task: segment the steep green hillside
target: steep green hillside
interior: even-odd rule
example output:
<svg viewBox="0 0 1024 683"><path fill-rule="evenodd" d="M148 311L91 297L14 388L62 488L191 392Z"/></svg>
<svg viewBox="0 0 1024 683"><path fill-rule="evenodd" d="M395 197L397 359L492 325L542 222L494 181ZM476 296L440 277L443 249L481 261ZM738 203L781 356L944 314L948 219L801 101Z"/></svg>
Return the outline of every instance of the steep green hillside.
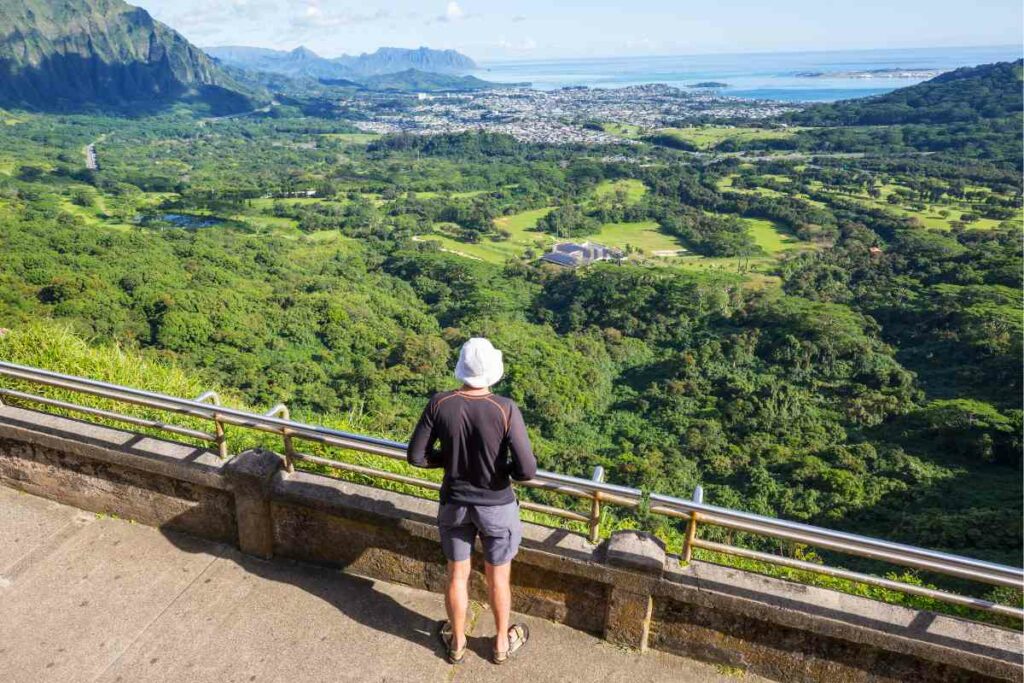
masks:
<svg viewBox="0 0 1024 683"><path fill-rule="evenodd" d="M160 105L180 98L203 102L217 113L251 109L250 98L203 53L172 29L154 20L146 11L119 0L24 0L0 3L0 102L4 106L25 106L46 110L67 110Z"/></svg>
<svg viewBox="0 0 1024 683"><path fill-rule="evenodd" d="M880 96L814 106L790 117L794 122L810 125L886 125L895 124L971 122L1019 115L1024 107L1022 100L1022 59L1013 63L1005 62L957 69L915 86L900 89Z"/></svg>

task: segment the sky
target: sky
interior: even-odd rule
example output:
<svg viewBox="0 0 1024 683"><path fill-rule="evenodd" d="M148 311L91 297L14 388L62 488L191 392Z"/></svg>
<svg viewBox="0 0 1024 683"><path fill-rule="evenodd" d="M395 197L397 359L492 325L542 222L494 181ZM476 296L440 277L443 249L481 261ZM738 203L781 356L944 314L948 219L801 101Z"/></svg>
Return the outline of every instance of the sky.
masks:
<svg viewBox="0 0 1024 683"><path fill-rule="evenodd" d="M200 46L247 45L290 50L302 44L325 57L373 51L380 46L454 48L480 61L645 55L678 55L912 47L1018 45L1023 42L1024 10L1021 0L788 0L588 0L320 0L128 0L143 7Z"/></svg>

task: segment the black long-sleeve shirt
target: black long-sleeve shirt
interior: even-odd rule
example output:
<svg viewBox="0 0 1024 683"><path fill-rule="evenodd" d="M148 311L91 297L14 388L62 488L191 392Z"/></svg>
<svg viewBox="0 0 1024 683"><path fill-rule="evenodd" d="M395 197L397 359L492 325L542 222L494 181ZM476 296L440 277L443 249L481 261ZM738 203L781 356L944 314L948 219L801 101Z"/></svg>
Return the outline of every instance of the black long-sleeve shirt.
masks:
<svg viewBox="0 0 1024 683"><path fill-rule="evenodd" d="M408 462L417 467L443 467L445 471L440 498L441 502L480 505L500 505L513 502L515 498L510 480L525 481L535 476L537 466L521 412L513 400L492 394L472 395L457 390L435 394L425 409L410 440L407 455Z"/></svg>

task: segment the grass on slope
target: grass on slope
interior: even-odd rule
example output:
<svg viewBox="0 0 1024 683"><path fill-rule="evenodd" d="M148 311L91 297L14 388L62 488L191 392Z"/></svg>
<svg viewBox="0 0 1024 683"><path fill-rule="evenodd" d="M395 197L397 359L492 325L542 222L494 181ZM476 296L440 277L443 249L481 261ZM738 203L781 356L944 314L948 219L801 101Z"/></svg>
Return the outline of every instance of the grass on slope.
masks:
<svg viewBox="0 0 1024 683"><path fill-rule="evenodd" d="M838 196L854 200L868 207L884 210L904 218L913 219L922 227L950 231L952 222L960 221L965 213L979 214L969 203L945 197L941 201L925 203L925 210L916 209L902 202L893 204L888 201L888 197L894 194L901 186L887 183L879 186L880 196L876 198L870 197L866 192L832 191ZM997 227L1003 221L989 218L980 218L974 222L966 224L968 228L985 230ZM1018 209L1014 217L1010 219L1019 223L1024 219L1024 210ZM819 189L823 187L819 181L812 181L812 185ZM945 211L948 215L942 216L939 211Z"/></svg>
<svg viewBox="0 0 1024 683"><path fill-rule="evenodd" d="M443 234L444 224L435 226L438 231L434 234L422 236L422 240L439 242L442 248L456 254L497 264L503 263L509 259L520 259L528 249L537 252L550 246L554 241L550 235L533 230L540 219L552 211L551 206L501 217L495 220L495 227L507 231L510 235L509 239L498 241L484 240L478 243L468 243Z"/></svg>
<svg viewBox="0 0 1024 683"><path fill-rule="evenodd" d="M647 256L653 256L655 251L676 251L684 249L683 245L674 237L660 230L658 223L650 221L604 224L598 233L587 237L586 239L611 247L626 249L627 245L640 250Z"/></svg>
<svg viewBox="0 0 1024 683"><path fill-rule="evenodd" d="M637 138L643 133L643 129L639 126L632 124L616 122L607 122L600 124L604 132L628 138Z"/></svg>
<svg viewBox="0 0 1024 683"><path fill-rule="evenodd" d="M647 194L647 188L641 180L635 179L624 179L615 181L607 180L602 182L595 188L594 193L595 197L602 198L613 198L620 189L625 191L625 199L628 204L634 204L642 199Z"/></svg>
<svg viewBox="0 0 1024 683"><path fill-rule="evenodd" d="M771 220L754 218L741 218L740 220L747 224L749 232L756 243L768 254L773 254L798 249L813 249L817 247L812 243L803 241L788 233Z"/></svg>
<svg viewBox="0 0 1024 683"><path fill-rule="evenodd" d="M207 383L197 374L165 362L154 360L137 351L128 351L112 345L91 345L65 324L41 320L0 333L0 360L26 365L182 398L193 398L211 389L218 391L223 405L253 412L265 412L265 408L247 406L229 392ZM149 420L161 421L209 433L214 429L209 421L186 417L63 390L0 377L0 386L94 408L98 408ZM437 482L441 479L441 471L415 469L403 462L370 454L325 447L319 444L299 441L296 445L300 450L323 457ZM302 469L406 494L437 499L435 492L406 484L349 473L307 463L298 463ZM229 453L233 455L258 446L282 452L280 437L271 434L226 426ZM162 439L190 442L213 449L212 445L154 429L125 424L117 421L84 416L79 413L46 407L44 411L122 429L149 434ZM369 433L365 426L337 416L293 414L293 418L345 431ZM524 519L583 533L582 525L524 510ZM39 405L5 398L10 404L38 410ZM381 437L402 439L404 435L376 434ZM566 499L566 505L574 505L574 500Z"/></svg>
<svg viewBox="0 0 1024 683"><path fill-rule="evenodd" d="M739 127L720 125L704 125L682 128L667 128L659 129L656 133L669 135L682 141L690 143L702 150L709 150L726 140L732 140L739 143L755 140L773 140L789 138L799 130L795 128L781 129Z"/></svg>
<svg viewBox="0 0 1024 683"><path fill-rule="evenodd" d="M484 240L478 243L470 243L458 240L444 232L444 224L436 226L435 234L422 236L419 240L439 242L442 248L452 253L497 264L503 263L509 259L521 259L526 251L531 250L537 257L557 241L551 235L533 230L538 220L550 212L552 208L542 208L495 219L495 226L510 233L509 239L500 241ZM596 242L612 247L624 249L629 245L651 256L654 251L678 251L684 246L670 235L661 232L654 221L639 222L613 223L604 224L598 233L577 239Z"/></svg>
<svg viewBox="0 0 1024 683"><path fill-rule="evenodd" d="M364 146L380 138L382 135L371 133L322 133L320 136L327 139L339 142L344 146Z"/></svg>

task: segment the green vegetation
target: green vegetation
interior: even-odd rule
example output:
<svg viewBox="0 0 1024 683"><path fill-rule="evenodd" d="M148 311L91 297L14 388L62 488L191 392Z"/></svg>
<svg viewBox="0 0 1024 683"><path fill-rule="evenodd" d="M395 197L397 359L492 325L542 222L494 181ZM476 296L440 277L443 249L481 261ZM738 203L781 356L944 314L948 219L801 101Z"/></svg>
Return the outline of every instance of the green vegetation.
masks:
<svg viewBox="0 0 1024 683"><path fill-rule="evenodd" d="M239 85L202 52L169 27L153 20L146 11L119 0L21 0L0 6L0 68L6 76L0 81L0 103L6 106L29 106L45 110L76 111L104 108L138 112L168 106L178 101L190 101L222 114L253 109L253 93Z"/></svg>
<svg viewBox="0 0 1024 683"><path fill-rule="evenodd" d="M756 244L765 252L769 254L775 254L787 250L802 248L806 248L810 245L801 242L780 229L773 221L755 218L746 218L744 220Z"/></svg>
<svg viewBox="0 0 1024 683"><path fill-rule="evenodd" d="M643 130L641 127L635 125L617 122L604 122L606 123L596 124L597 128L611 134L618 135L627 138L634 138L639 137Z"/></svg>
<svg viewBox="0 0 1024 683"><path fill-rule="evenodd" d="M373 75L360 80L360 84L367 88L374 90L386 90L428 92L466 91L498 88L505 87L501 84L489 82L470 75L456 75L428 72L415 69L408 69L400 72Z"/></svg>
<svg viewBox="0 0 1024 683"><path fill-rule="evenodd" d="M363 136L344 118L311 115L285 105L261 116L213 121L184 108L136 119L9 112L13 125L0 126L0 224L0 326L14 331L0 339L0 357L182 393L224 386L235 401L262 409L282 400L300 417L404 440L430 392L453 386L450 370L460 344L471 335L489 335L506 354L508 374L499 388L522 405L543 468L585 476L600 464L613 482L685 497L700 483L709 502L1013 564L1021 561L1021 184L1013 126L986 119L986 144L966 151L959 143L927 155L889 152L960 137L964 124L920 123L920 137L884 144L872 133L838 127L786 131L786 139L726 136L705 156L649 144L576 147L537 146L494 134ZM591 239L630 251L624 263L564 269L537 262L550 243L562 238ZM609 509L605 530L629 524L656 531L677 548L684 530L671 520ZM731 541L791 556L807 556L807 548L735 534ZM828 562L883 574L894 568L823 553ZM834 156L836 140L875 147L869 156ZM98 139L99 169L85 169L83 146ZM923 573L914 579L964 591L980 589ZM552 493L530 491L537 501L565 504ZM749 146L756 154L721 153L724 146ZM118 345L131 360L106 365ZM791 145L798 153L776 156L774 145Z"/></svg>
<svg viewBox="0 0 1024 683"><path fill-rule="evenodd" d="M593 235L591 239L604 245L629 251L636 250L647 256L658 256L658 252L676 252L683 249L682 244L675 238L661 231L658 224L652 221L641 221L637 222L607 223L601 226L599 231Z"/></svg>
<svg viewBox="0 0 1024 683"><path fill-rule="evenodd" d="M804 124L817 125L943 124L957 122L974 122L986 119L1020 116L1024 102L1021 91L1022 77L1024 73L1024 61L961 68L938 76L925 83L864 100L853 100L820 106L792 115L791 119Z"/></svg>
<svg viewBox="0 0 1024 683"><path fill-rule="evenodd" d="M26 365L42 367L174 396L193 397L212 389L194 375L165 362L155 362L117 347L90 345L61 325L43 321L37 321L0 336L0 358ZM817 585L890 603L986 620L1019 629L1019 623L935 601L804 571L799 571L697 549L694 555L699 559L812 585ZM438 481L438 472L415 469L391 459L358 452L324 448L315 443L303 443L303 451L349 463L433 481ZM27 391L90 407L104 409L139 418L164 421L168 416L158 411L81 394L24 383L19 385ZM300 467L330 476L412 495L434 498L437 492L409 485L304 463ZM256 447L279 450L278 437L228 426L227 433L230 453ZM523 510L523 517L530 521L584 533L582 525L559 518ZM366 426L338 416L321 414L313 416L318 424L345 431L366 430ZM618 528L635 528L645 523L629 518L614 520L605 515L601 533L608 534ZM255 410L221 387L214 387L225 405L249 411ZM210 423L176 415L172 422L201 431L209 431ZM916 584L922 583L913 573L890 574L889 578ZM814 553L806 549L798 549L797 556L804 561L821 561ZM160 430L131 426L135 430L166 439L168 434ZM669 551L680 552L682 540L674 534L670 539ZM117 428L125 427L121 421L91 418L91 420ZM79 413L49 408L53 412L79 418ZM563 497L558 501L561 505L574 506L574 498ZM577 511L586 514L586 506L576 502Z"/></svg>
<svg viewBox="0 0 1024 683"><path fill-rule="evenodd" d="M702 150L718 149L722 151L728 151L751 141L762 141L785 140L794 135L798 130L790 128L763 128L714 125L700 125L682 128L666 128L655 131L651 137L653 142L683 149Z"/></svg>
<svg viewBox="0 0 1024 683"><path fill-rule="evenodd" d="M604 181L597 186L594 191L595 197L606 200L613 200L621 196L620 201L630 204L634 204L641 200L646 194L647 190L646 186L641 181L634 179L625 179L616 181Z"/></svg>

